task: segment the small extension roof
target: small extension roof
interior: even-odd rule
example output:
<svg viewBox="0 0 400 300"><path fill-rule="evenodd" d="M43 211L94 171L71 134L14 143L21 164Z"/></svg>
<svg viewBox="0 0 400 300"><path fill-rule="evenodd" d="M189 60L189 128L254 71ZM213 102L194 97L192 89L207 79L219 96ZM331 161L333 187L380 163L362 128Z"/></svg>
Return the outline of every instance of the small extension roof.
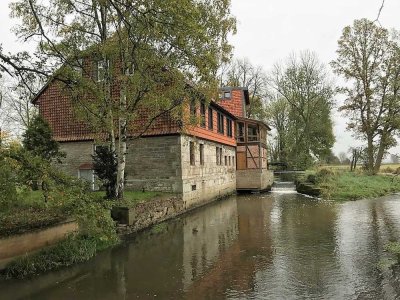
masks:
<svg viewBox="0 0 400 300"><path fill-rule="evenodd" d="M271 129L268 124L263 121L258 120L254 119L245 118L241 117L242 118L236 118L240 121L241 120L247 122L252 122L260 124L266 127L267 129L267 130L271 131Z"/></svg>

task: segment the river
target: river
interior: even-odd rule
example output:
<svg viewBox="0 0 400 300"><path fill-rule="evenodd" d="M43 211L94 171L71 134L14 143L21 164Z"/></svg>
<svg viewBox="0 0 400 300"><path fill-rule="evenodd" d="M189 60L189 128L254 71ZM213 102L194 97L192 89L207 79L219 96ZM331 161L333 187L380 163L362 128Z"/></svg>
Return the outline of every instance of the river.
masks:
<svg viewBox="0 0 400 300"><path fill-rule="evenodd" d="M392 196L379 199L339 203L317 200L297 194L268 193L235 196L212 204L168 222L154 230L147 230L132 237L116 248L103 252L89 262L39 276L29 280L0 282L0 299L149 299L394 299L400 296L400 272L398 268L381 272L377 266L388 257L383 247L388 241L400 239L400 196Z"/></svg>

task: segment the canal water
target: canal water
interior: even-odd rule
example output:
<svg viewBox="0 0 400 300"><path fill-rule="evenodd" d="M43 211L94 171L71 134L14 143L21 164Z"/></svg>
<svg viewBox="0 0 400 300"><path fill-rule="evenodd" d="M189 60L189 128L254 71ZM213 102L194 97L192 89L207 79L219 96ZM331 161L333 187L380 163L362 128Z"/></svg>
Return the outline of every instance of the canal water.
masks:
<svg viewBox="0 0 400 300"><path fill-rule="evenodd" d="M197 299L394 299L400 296L400 271L396 268L383 271L378 268L390 255L384 251L384 246L388 241L400 239L400 196L392 196L380 199L338 203L319 200L292 193L266 193L266 194L234 196L207 206L151 230L145 231L128 240L118 247L104 252L87 263L39 276L29 280L0 282L0 299Z"/></svg>

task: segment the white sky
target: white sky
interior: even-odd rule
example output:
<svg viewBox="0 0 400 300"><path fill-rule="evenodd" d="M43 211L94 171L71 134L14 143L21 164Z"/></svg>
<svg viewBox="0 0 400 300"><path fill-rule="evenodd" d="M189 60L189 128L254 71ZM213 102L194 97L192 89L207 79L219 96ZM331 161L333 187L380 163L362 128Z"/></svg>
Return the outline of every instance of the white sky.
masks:
<svg viewBox="0 0 400 300"><path fill-rule="evenodd" d="M260 65L267 71L271 68L274 63L287 57L290 53L308 49L316 52L322 62L327 64L334 59L338 40L344 27L352 24L354 19L365 18L374 20L377 16L382 0L252 0L232 0L232 12L237 18L238 22L236 35L230 39L235 48L234 53L236 57L247 57L253 64ZM0 0L0 42L6 51L16 51L24 49L29 45L17 43L14 35L9 31L16 21L9 18L8 4L13 1L7 0ZM333 150L337 154L342 151L346 152L349 147L356 144L350 133L346 131L345 119L335 110L334 115L336 142ZM383 27L400 29L400 0L386 0L379 20ZM400 153L400 146L392 152ZM338 96L338 106L341 104Z"/></svg>

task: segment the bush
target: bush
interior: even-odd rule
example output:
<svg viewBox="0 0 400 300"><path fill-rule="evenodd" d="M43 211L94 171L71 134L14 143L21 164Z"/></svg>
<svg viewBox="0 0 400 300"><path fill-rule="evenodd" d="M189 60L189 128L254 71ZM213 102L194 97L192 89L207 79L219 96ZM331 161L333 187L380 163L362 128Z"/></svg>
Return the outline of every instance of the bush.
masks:
<svg viewBox="0 0 400 300"><path fill-rule="evenodd" d="M94 162L94 170L97 177L101 180L106 191L106 197L109 199L115 198L115 188L117 180L117 161L115 152L108 147L104 146L102 147L96 147L95 153L92 157Z"/></svg>
<svg viewBox="0 0 400 300"><path fill-rule="evenodd" d="M0 159L0 166L1 164L0 173L0 210L9 210L12 205L17 202L17 189L16 178L12 166L8 163L6 159Z"/></svg>
<svg viewBox="0 0 400 300"><path fill-rule="evenodd" d="M51 194L53 202L50 211L54 211L57 207L69 215L73 216L77 221L79 225L79 234L75 234L70 236L53 247L47 248L42 250L36 254L21 258L10 264L2 273L7 278L21 278L45 272L49 270L71 265L88 260L94 256L100 251L116 244L119 242L115 224L111 218L110 209L111 202L107 202L97 197L92 193L88 193L86 187L86 183L76 180L64 178L63 184L52 190Z"/></svg>

